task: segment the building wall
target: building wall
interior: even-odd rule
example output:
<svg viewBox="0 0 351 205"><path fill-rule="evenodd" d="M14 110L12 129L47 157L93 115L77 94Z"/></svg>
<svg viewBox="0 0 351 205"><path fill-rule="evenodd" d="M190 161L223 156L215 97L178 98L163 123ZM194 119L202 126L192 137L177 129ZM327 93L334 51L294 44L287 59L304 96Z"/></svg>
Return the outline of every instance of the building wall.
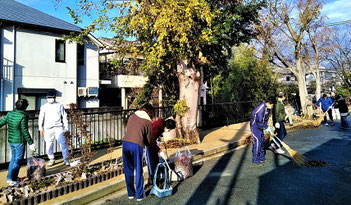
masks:
<svg viewBox="0 0 351 205"><path fill-rule="evenodd" d="M1 59L1 63L2 69L1 67L2 89L0 94L1 96L1 109L4 110L12 110L13 108L14 97L12 93L14 89L13 84L13 75L15 59L14 57L15 53L14 44L15 35L15 31L13 27L5 27L0 30L2 30L1 34Z"/></svg>
<svg viewBox="0 0 351 205"><path fill-rule="evenodd" d="M54 88L57 92L57 101L61 103L66 107L71 103L77 103L76 99L77 93L76 89L77 85L77 60L76 44L66 42L66 53L65 62L55 62L55 45L56 39L62 39L60 35L39 32L35 32L30 30L19 29L17 32L16 52L16 87L33 88Z"/></svg>
<svg viewBox="0 0 351 205"><path fill-rule="evenodd" d="M19 97L17 90L18 88L53 89L57 90L57 101L61 103L67 108L70 103L78 103L77 90L78 84L83 84L86 86L99 87L99 67L97 47L92 44L85 47L85 51L86 59L85 66L81 66L77 68L77 43L65 43L66 49L65 62L55 62L55 49L56 39L62 39L60 34L55 34L47 32L35 31L28 29L19 28L15 29L13 26L1 27L2 32L0 46L1 44L1 71L3 82L1 96L0 100L1 110L12 110L14 107L14 103ZM84 99L85 103L78 102L84 107L99 107L98 97L94 99ZM15 78L13 78L13 69L15 63ZM77 70L83 74L79 76L79 83Z"/></svg>
<svg viewBox="0 0 351 205"><path fill-rule="evenodd" d="M99 55L97 46L96 46L90 42L84 45L85 56L84 57L84 65L79 65L78 68L78 87L84 87L88 88L91 87L95 87L99 88ZM99 101L98 97L79 97L79 106L85 108L99 107Z"/></svg>

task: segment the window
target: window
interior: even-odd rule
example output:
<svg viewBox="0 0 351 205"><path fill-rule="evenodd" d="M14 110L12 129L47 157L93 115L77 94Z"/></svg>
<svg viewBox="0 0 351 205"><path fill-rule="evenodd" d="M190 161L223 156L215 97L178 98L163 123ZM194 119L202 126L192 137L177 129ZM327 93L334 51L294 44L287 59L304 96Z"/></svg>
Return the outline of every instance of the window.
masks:
<svg viewBox="0 0 351 205"><path fill-rule="evenodd" d="M40 110L41 105L45 104L47 102L46 97L45 95L35 94L25 94L27 95L21 94L19 98L22 99L27 99L27 100L29 104L26 110Z"/></svg>
<svg viewBox="0 0 351 205"><path fill-rule="evenodd" d="M290 81L291 79L291 77L290 76L286 76L286 81Z"/></svg>
<svg viewBox="0 0 351 205"><path fill-rule="evenodd" d="M55 57L55 61L58 62L65 62L65 42L64 40L60 40L56 39L56 43L55 50L56 50Z"/></svg>
<svg viewBox="0 0 351 205"><path fill-rule="evenodd" d="M83 65L85 64L84 57L84 43L83 45L78 43L77 46L77 64L79 65Z"/></svg>

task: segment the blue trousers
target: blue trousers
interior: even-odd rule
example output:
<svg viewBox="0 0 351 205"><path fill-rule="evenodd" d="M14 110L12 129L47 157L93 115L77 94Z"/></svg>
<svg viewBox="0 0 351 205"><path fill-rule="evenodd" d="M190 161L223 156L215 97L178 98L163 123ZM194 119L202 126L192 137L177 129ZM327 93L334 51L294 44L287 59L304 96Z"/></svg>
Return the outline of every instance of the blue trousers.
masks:
<svg viewBox="0 0 351 205"><path fill-rule="evenodd" d="M147 161L147 165L149 177L149 179L153 180L154 174L155 174L155 170L157 166L160 161L159 157L158 156L158 152L151 147L147 147L146 152Z"/></svg>
<svg viewBox="0 0 351 205"><path fill-rule="evenodd" d="M341 127L348 128L349 128L348 121L347 122L347 117L341 116Z"/></svg>
<svg viewBox="0 0 351 205"><path fill-rule="evenodd" d="M9 164L8 171L7 180L17 181L17 179L23 158L24 154L24 143L9 143L11 151L11 159Z"/></svg>
<svg viewBox="0 0 351 205"><path fill-rule="evenodd" d="M125 175L125 179L127 188L128 196L136 196L137 199L141 199L144 198L144 188L143 165L143 148L139 145L129 142L124 141L122 144L122 156ZM134 186L134 169L135 171L135 189Z"/></svg>
<svg viewBox="0 0 351 205"><path fill-rule="evenodd" d="M287 134L286 128L285 127L284 122L279 122L280 126L280 128L278 129L276 129L277 136L282 142L283 140ZM280 148L282 146L280 142L279 144Z"/></svg>
<svg viewBox="0 0 351 205"><path fill-rule="evenodd" d="M253 143L252 156L253 154L252 162L255 163L260 163L261 161L265 161L264 144L264 135L263 131L257 128L253 127L251 130L253 139Z"/></svg>

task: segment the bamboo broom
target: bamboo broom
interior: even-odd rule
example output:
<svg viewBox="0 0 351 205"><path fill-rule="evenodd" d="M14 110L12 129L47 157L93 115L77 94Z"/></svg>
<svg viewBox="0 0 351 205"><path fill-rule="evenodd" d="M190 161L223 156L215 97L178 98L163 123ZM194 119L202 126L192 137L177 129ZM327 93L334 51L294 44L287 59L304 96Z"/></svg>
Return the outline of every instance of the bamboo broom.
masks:
<svg viewBox="0 0 351 205"><path fill-rule="evenodd" d="M292 158L295 164L299 165L297 166L302 166L306 164L306 160L304 156L295 150L293 149L284 142L282 141L276 136L271 132L272 133L270 133L273 140L273 141L277 142L274 139L278 140L283 147L287 150L289 154ZM278 146L280 145L276 143Z"/></svg>
<svg viewBox="0 0 351 205"><path fill-rule="evenodd" d="M334 104L334 103L330 106L329 107L326 112L324 112L322 116L321 116L316 120L312 122L312 125L316 127L319 127L321 123L324 119L324 117L329 110Z"/></svg>

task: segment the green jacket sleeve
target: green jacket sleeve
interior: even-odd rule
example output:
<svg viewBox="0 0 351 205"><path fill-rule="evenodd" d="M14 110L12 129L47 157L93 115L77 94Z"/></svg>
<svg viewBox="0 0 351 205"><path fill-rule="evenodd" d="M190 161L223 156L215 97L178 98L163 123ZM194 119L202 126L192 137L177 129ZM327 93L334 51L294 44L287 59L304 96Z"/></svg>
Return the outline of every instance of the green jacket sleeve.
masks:
<svg viewBox="0 0 351 205"><path fill-rule="evenodd" d="M6 124L7 124L7 120L8 116L7 114L5 117L0 120L0 128Z"/></svg>
<svg viewBox="0 0 351 205"><path fill-rule="evenodd" d="M285 114L286 116L285 111L284 104L280 102L279 101L276 105L276 109L274 111L274 116L275 122L280 122L285 120Z"/></svg>
<svg viewBox="0 0 351 205"><path fill-rule="evenodd" d="M25 117L21 120L21 133L24 137L25 139L28 143L30 145L34 143L29 133L28 128L28 118L27 116Z"/></svg>

